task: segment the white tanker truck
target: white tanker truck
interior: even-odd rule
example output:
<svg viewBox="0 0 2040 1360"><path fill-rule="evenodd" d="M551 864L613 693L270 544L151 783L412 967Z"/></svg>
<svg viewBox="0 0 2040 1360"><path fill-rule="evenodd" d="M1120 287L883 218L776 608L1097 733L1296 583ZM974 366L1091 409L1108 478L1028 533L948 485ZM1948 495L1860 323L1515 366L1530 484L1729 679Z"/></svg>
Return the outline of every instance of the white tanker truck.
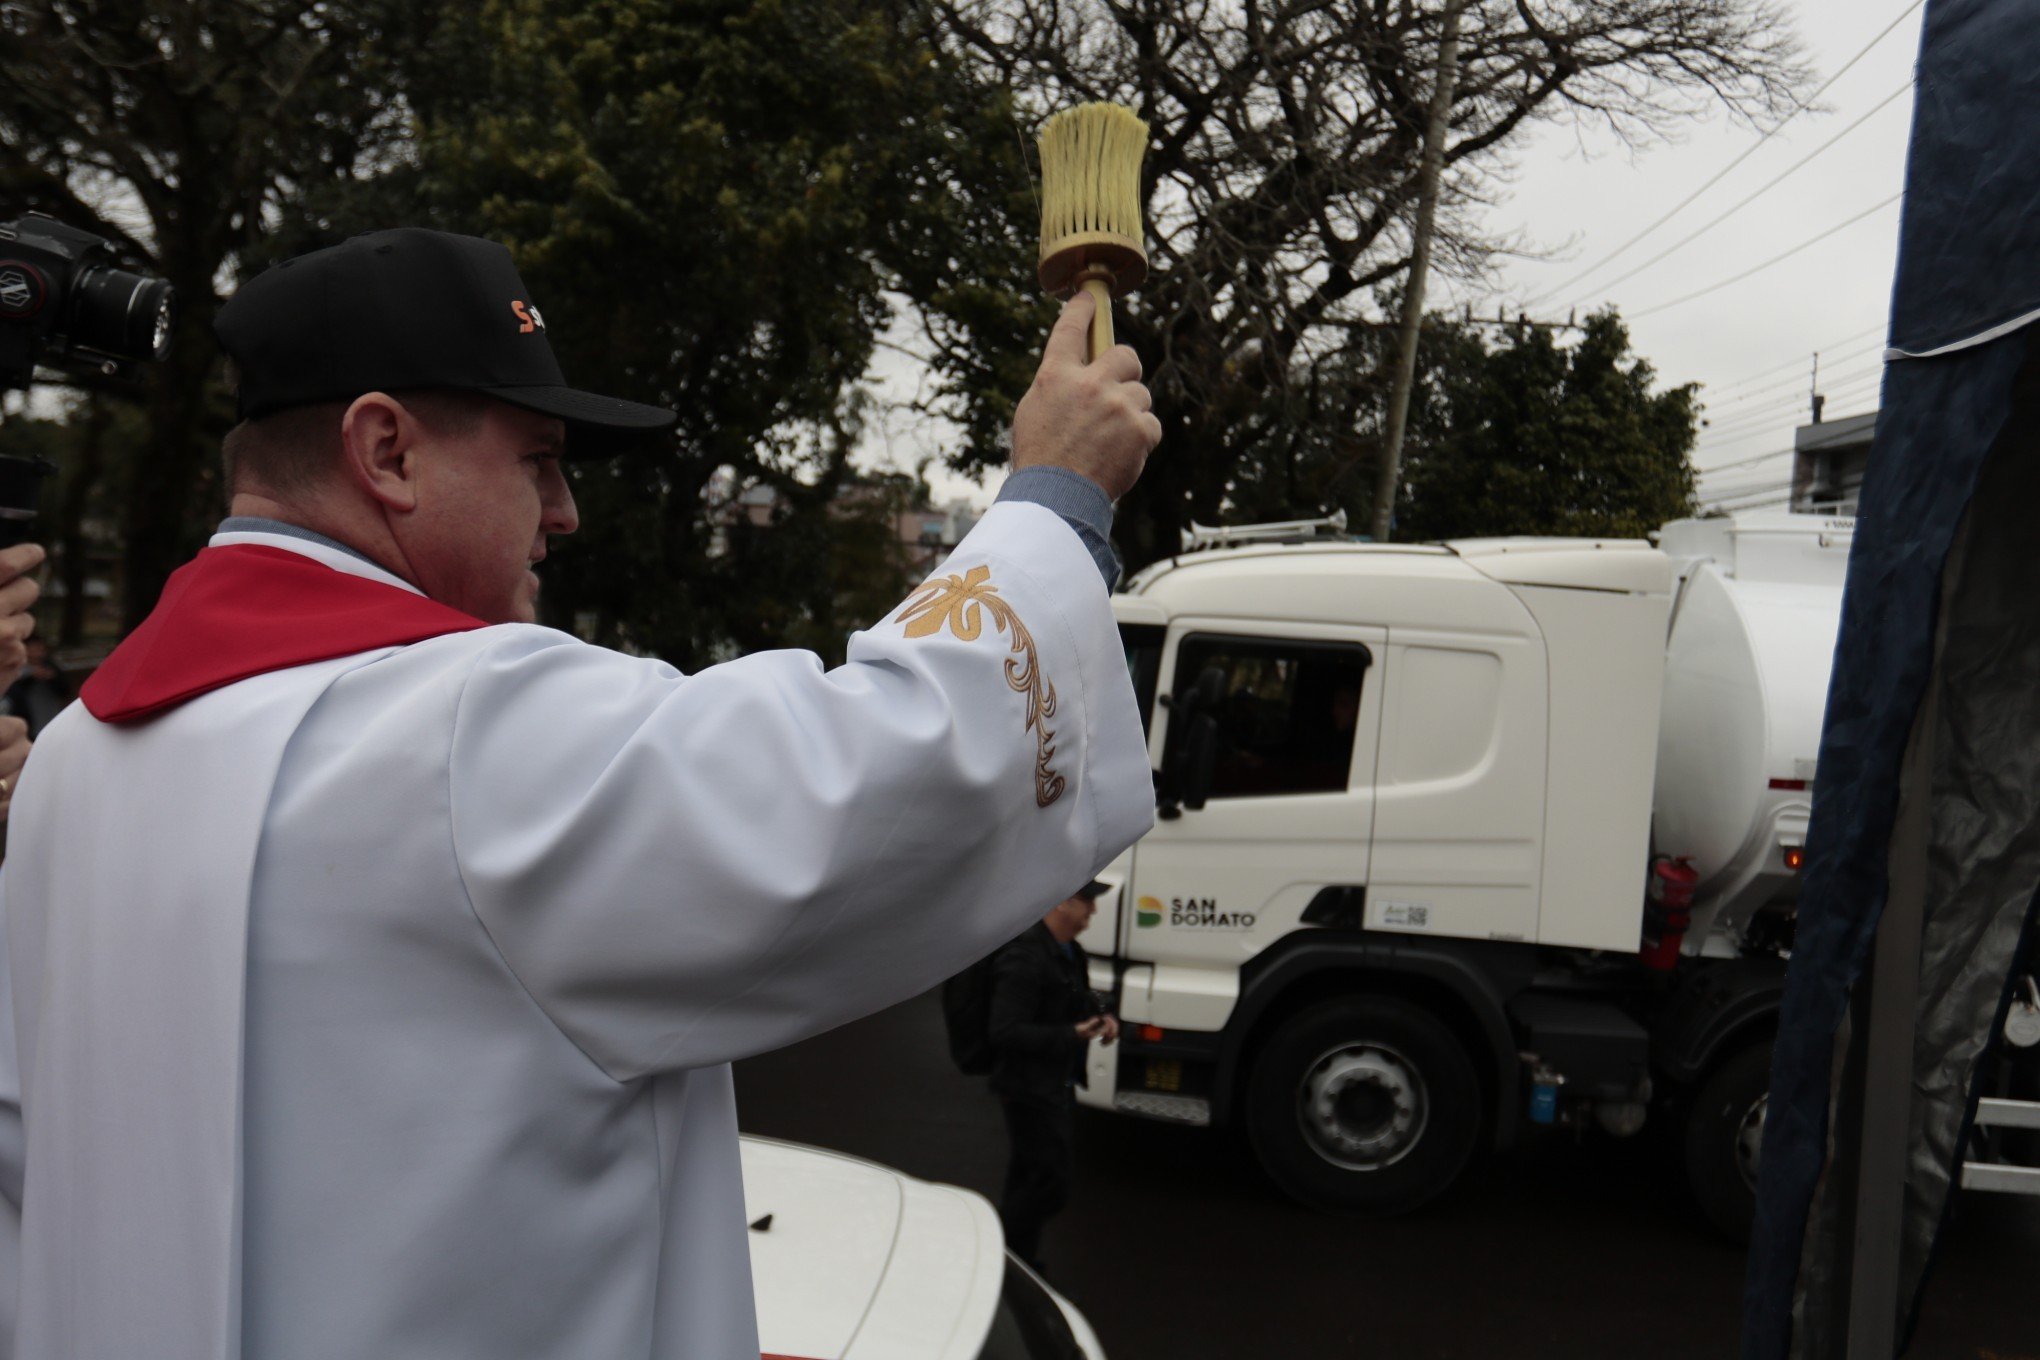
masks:
<svg viewBox="0 0 2040 1360"><path fill-rule="evenodd" d="M1139 572L1114 599L1158 771L1158 826L1101 877L1114 886L1082 941L1123 1022L1123 1043L1091 1049L1084 1103L1183 1124L1239 1121L1275 1183L1305 1201L1380 1211L1408 1210L1447 1188L1481 1147L1509 1146L1532 1124L1588 1126L1627 1136L1659 1116L1681 1120L1677 1143L1701 1208L1728 1233L1747 1231L1765 1092L1852 521L1772 512L1669 524L1656 542L1512 538L1405 547L1313 538L1306 525L1203 532L1192 550Z"/></svg>

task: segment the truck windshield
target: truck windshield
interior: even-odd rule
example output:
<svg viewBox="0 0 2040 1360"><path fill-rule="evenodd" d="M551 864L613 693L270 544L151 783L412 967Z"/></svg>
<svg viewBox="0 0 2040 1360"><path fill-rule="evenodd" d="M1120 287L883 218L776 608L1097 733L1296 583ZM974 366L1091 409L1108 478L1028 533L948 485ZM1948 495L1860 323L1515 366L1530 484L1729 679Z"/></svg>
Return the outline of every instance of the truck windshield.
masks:
<svg viewBox="0 0 2040 1360"><path fill-rule="evenodd" d="M1151 732L1153 708L1166 629L1157 625L1122 624L1120 629L1130 676L1135 690L1145 732Z"/></svg>
<svg viewBox="0 0 2040 1360"><path fill-rule="evenodd" d="M1064 1317L1061 1308L1038 1280L1009 1256L1006 1265L1003 1290L989 1335L977 1360L1087 1360L1084 1352Z"/></svg>

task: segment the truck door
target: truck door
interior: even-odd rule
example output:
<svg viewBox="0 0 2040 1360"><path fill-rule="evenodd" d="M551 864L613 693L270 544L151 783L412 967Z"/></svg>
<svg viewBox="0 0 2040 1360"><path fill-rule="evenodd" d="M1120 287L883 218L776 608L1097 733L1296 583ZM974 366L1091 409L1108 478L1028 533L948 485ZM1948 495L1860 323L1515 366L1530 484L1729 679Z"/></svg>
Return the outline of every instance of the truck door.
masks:
<svg viewBox="0 0 2040 1360"><path fill-rule="evenodd" d="M1238 968L1274 940L1297 928L1303 911L1323 887L1367 882L1382 702L1376 663L1386 645L1385 629L1179 618L1168 630L1157 668L1160 691L1150 731L1150 756L1160 770L1185 724L1170 722L1169 696L1188 694L1201 675L1216 671L1217 755L1208 803L1199 810L1163 808L1155 829L1136 846L1127 907L1120 912L1120 955L1131 962L1154 961L1149 1020L1194 1029L1221 1029L1236 994Z"/></svg>

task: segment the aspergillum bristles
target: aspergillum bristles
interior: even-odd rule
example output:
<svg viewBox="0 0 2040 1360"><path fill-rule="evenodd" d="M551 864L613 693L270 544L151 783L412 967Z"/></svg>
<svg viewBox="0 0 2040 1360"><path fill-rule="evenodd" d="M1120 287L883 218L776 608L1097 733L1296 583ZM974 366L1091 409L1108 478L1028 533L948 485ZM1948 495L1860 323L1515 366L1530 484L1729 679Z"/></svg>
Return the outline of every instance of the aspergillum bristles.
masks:
<svg viewBox="0 0 2040 1360"><path fill-rule="evenodd" d="M1147 145L1149 126L1127 107L1101 102L1082 105L1054 115L1043 127L1039 141L1042 169L1042 256L1053 254L1061 241L1080 233L1107 232L1124 238L1137 247L1143 240L1140 197L1140 168Z"/></svg>

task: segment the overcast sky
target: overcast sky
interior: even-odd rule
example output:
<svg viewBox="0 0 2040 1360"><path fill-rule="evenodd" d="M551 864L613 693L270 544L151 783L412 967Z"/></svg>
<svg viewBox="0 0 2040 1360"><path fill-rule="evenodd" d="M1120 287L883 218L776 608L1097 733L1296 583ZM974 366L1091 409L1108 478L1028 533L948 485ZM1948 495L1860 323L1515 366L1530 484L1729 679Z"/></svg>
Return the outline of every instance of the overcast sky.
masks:
<svg viewBox="0 0 2040 1360"><path fill-rule="evenodd" d="M1719 114L1689 124L1677 141L1633 152L1602 131L1547 125L1519 146L1513 190L1491 212L1497 229L1521 232L1551 258L1507 262L1502 295L1434 279L1431 306L1493 315L1498 302L1550 319L1614 302L1629 319L1637 351L1654 363L1663 385L1699 381L1708 408L1696 455L1704 504L1728 497L1754 503L1782 493L1791 459L1760 456L1789 450L1794 426L1805 421L1812 354L1819 349L1827 418L1875 409L1881 343L1895 259L1899 204L1893 202L1741 282L1724 282L1842 224L1900 192L1921 13L1917 0L1788 0L1820 84L1861 54L1818 100L1825 111L1799 114L1761 145L1759 132ZM870 461L905 466L944 444L946 432L902 412L888 419L868 443ZM1862 123L1725 220L1631 277L1620 277L1707 224L1861 118ZM1754 146L1755 151L1693 202L1619 255L1614 252ZM896 358L882 364L883 391L911 393L916 375ZM937 475L937 493L988 501L991 492L954 476Z"/></svg>
<svg viewBox="0 0 2040 1360"><path fill-rule="evenodd" d="M1681 141L1631 154L1605 136L1581 139L1557 128L1541 129L1524 152L1513 197L1494 212L1494 221L1558 247L1580 233L1558 260L1510 262L1504 274L1517 300L1544 295L1608 256L1754 146L1755 152L1654 232L1534 310L1545 317L1615 302L1630 322L1634 343L1667 384L1700 381L1707 410L1695 457L1704 502L1736 492L1782 494L1790 458L1750 459L1791 448L1793 428L1807 420L1812 353L1819 350L1827 418L1875 409L1881 348L1895 262L1900 204L1893 202L1740 282L1723 283L1893 198L1902 188L1921 9L1911 0L1792 0L1818 85L1862 53L1819 99L1826 111L1799 114L1759 146L1760 134L1721 115L1691 126ZM1626 280L1618 277L1693 233L1788 169L1787 177L1702 235ZM1791 167L1861 118L1862 122L1797 169ZM1491 313L1497 298L1451 294ZM1652 308L1697 292L1702 296L1657 311Z"/></svg>

